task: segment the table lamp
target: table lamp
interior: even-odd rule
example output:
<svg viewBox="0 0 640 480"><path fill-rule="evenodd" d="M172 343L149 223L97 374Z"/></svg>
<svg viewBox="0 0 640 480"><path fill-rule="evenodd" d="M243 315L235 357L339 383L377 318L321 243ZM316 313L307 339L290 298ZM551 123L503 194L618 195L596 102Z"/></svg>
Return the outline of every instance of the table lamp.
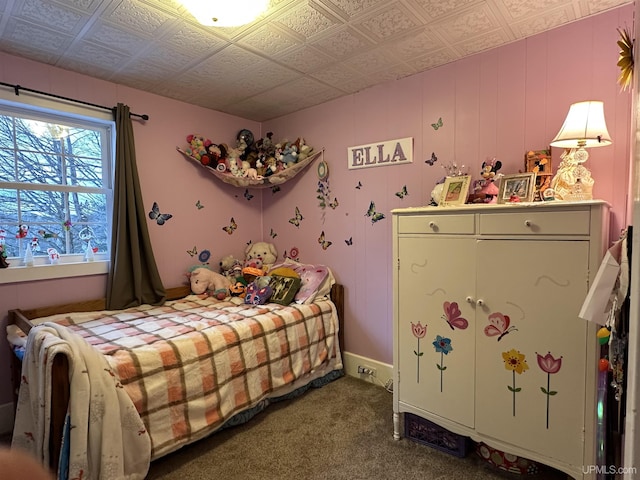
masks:
<svg viewBox="0 0 640 480"><path fill-rule="evenodd" d="M584 200L593 199L592 190L594 182L590 172L584 165L589 156L586 148L605 146L610 145L612 141L607 129L602 101L584 101L572 104L562 127L550 145L567 149L561 156L562 160L552 181L551 186L557 199L566 200Z"/></svg>

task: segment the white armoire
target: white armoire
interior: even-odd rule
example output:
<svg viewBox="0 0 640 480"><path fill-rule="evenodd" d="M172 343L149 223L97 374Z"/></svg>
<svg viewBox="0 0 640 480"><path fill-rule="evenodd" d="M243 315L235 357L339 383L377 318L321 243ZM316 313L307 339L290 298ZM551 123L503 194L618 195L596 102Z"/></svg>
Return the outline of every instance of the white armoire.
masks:
<svg viewBox="0 0 640 480"><path fill-rule="evenodd" d="M394 436L400 439L403 412L415 414L453 432L483 442L500 450L551 466L577 478L596 478L590 467L597 463L597 383L599 344L596 335L598 326L577 317L608 243L609 205L601 201L445 206L393 210L394 317Z"/></svg>

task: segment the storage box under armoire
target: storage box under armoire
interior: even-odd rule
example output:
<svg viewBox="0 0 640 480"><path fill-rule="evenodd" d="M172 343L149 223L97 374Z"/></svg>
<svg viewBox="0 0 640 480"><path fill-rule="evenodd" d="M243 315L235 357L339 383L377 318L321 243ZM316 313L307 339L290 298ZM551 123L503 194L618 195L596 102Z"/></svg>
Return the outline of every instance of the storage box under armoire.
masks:
<svg viewBox="0 0 640 480"><path fill-rule="evenodd" d="M405 437L417 442L461 458L465 457L473 447L473 443L469 437L459 435L449 431L430 421L410 413L404 413L404 423Z"/></svg>

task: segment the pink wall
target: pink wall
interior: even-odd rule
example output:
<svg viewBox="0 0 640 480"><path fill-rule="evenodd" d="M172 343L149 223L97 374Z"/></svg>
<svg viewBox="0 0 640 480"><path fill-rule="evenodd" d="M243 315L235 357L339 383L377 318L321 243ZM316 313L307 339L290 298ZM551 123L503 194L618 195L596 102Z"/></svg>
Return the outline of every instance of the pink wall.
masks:
<svg viewBox="0 0 640 480"><path fill-rule="evenodd" d="M324 156L330 167L330 189L339 202L338 208L321 210L316 199L317 177L311 170L293 186L288 185L284 195L265 195L263 220L265 237L272 227L278 234L276 242L282 250L301 245L301 259L331 265L339 281L346 286L345 349L349 352L392 364L392 274L390 210L394 208L427 205L433 185L445 174L441 165L453 161L468 166L471 174L477 179L482 161L493 156L503 162L502 173L516 173L524 168L524 153L528 150L546 148L561 126L571 103L592 98L604 101L608 128L614 142L611 147L590 149L589 165L596 180L594 196L610 202L613 207L612 236L625 226L630 151L629 142L631 97L617 86L618 28L634 24L630 5L591 18L404 79L392 82L285 117L266 122L262 128L293 138L304 134L309 143L326 150ZM414 163L356 170L347 170L347 147L404 137L414 137ZM365 215L371 201L387 218L373 225ZM299 229L287 223L297 205L305 217ZM321 230L332 244L325 252L317 242ZM559 162L560 148L552 151L554 171ZM407 185L409 195L402 199L394 194ZM436 131L430 126L441 117L445 125ZM424 162L435 153L439 159L433 167ZM353 246L347 246L344 239L353 238Z"/></svg>
<svg viewBox="0 0 640 480"><path fill-rule="evenodd" d="M273 241L280 253L298 246L302 262L321 262L331 266L338 280L346 286L345 350L383 362L392 363L391 208L426 205L435 182L445 174L440 165L456 159L476 175L484 158L495 156L503 162L502 173L512 173L522 168L525 150L545 148L560 127L571 102L587 99L603 99L613 146L591 150L590 166L596 179L595 196L609 201L614 207L613 231L619 230L624 224L629 165L630 96L617 87L617 27L632 24L632 7L626 6L499 49L495 49L437 69L383 85L276 120L260 124L0 53L0 80L108 106L121 102L129 105L133 112L151 115L147 123L134 122L141 186L147 207L157 200L161 210L175 215L162 227L149 223L156 258L165 286L183 284L185 271L198 261L186 253L194 247L212 250L212 264L228 252L241 258L247 241ZM276 139L303 137L317 149L323 148L330 167L329 185L339 207L319 209L315 165L273 193L269 190L253 190L254 198L246 201L243 190L221 183L202 168L186 160L175 150L189 133L200 133L217 142L233 143L238 130L249 127L257 138L272 130ZM3 312L13 308L28 308L104 296L105 282L103 275L81 278L0 285L0 303ZM349 171L346 166L346 147L409 136L414 138L414 164ZM0 361L0 405L10 401L8 361ZM387 217L373 225L365 215L371 201ZM239 227L231 236L222 230L232 215ZM304 217L298 229L289 222L298 206ZM10 358L4 336L0 336L0 358ZM317 240L322 230L332 245L324 251ZM431 168L423 161L435 151L440 160ZM429 125L442 116L445 125L436 131ZM409 194L403 200L394 194L406 184ZM6 313L0 313L0 327L6 326ZM198 210L194 205L199 199L205 208ZM554 167L560 153L554 149ZM352 247L345 244L352 237Z"/></svg>
<svg viewBox="0 0 640 480"><path fill-rule="evenodd" d="M132 112L150 115L150 120L144 123L134 121L134 131L137 147L137 162L145 205L149 211L156 200L163 212L174 215L162 228L153 222L148 223L157 262L164 285L168 287L184 284L186 278L184 274L190 266L199 263L196 257L192 257L186 252L196 246L198 250L209 249L216 265L222 255L229 253L242 257L246 241L260 240L262 235L261 212L261 195L256 195L250 202L245 199L241 191L220 182L200 166L187 160L176 150L176 146L185 147L188 133L200 133L216 141L234 144L237 132L243 128L250 128L257 137L261 135L259 123L235 117L73 73L5 54L0 54L0 81L108 106L121 102L129 105ZM6 311L15 308L31 308L86 299L105 297L106 276L95 276L22 283L0 284L0 328L4 332L7 320ZM4 335L0 335L0 405L11 401L8 361L10 354ZM222 230L233 215L239 227L232 237ZM21 97L14 97L11 89L2 89L8 91L3 98L18 102ZM199 199L205 207L199 210L195 205Z"/></svg>

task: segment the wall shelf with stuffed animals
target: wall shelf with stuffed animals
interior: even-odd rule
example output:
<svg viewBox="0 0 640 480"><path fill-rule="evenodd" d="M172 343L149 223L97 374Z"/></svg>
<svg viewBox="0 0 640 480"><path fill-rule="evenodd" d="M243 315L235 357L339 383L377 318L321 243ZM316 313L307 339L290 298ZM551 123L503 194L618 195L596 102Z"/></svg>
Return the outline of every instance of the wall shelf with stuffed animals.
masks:
<svg viewBox="0 0 640 480"><path fill-rule="evenodd" d="M250 188L269 188L283 183L293 178L321 155L324 150L314 151L313 147L307 145L302 137L293 142L284 140L278 143L272 141L273 134L269 132L265 137L255 141L251 131L244 129L238 133L235 147L230 147L226 144L222 143L217 144L199 134L192 134L185 137L189 145L184 148L176 147L177 151L181 153L184 157L200 165L217 178L226 183L237 187Z"/></svg>

